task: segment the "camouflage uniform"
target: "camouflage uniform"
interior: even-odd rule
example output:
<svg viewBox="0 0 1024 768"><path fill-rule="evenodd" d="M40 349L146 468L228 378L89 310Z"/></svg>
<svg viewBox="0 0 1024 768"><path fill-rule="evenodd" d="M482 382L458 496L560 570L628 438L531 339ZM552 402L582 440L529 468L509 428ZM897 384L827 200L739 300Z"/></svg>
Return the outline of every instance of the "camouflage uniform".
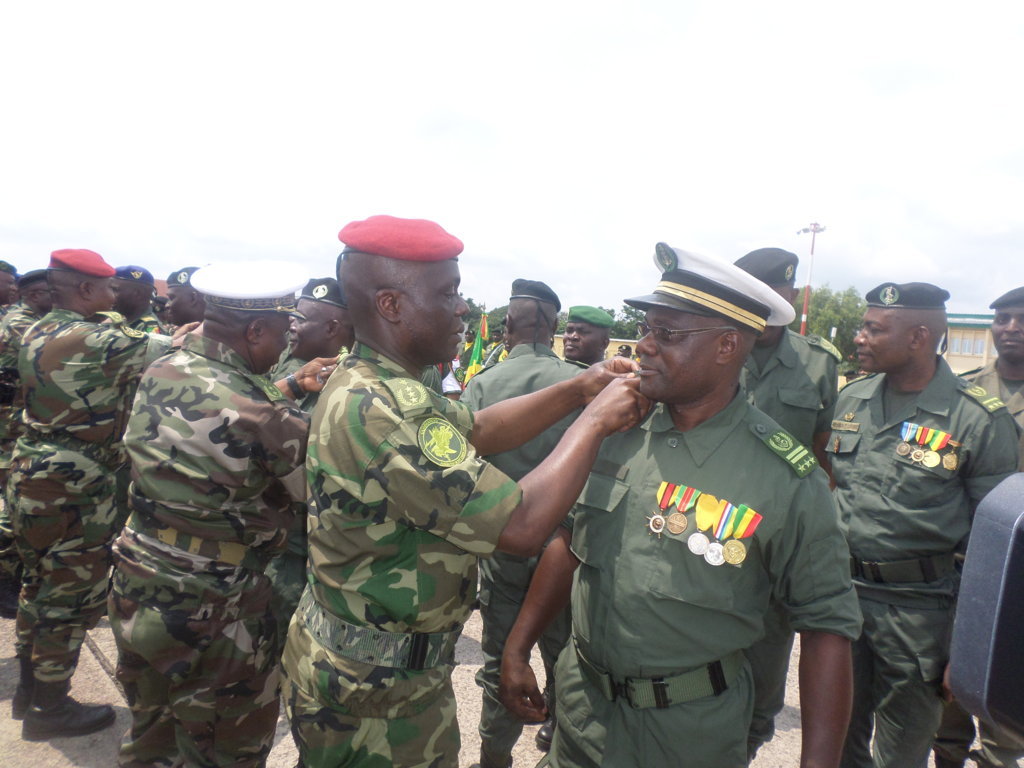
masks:
<svg viewBox="0 0 1024 768"><path fill-rule="evenodd" d="M114 547L115 566L109 603L111 624L119 650L117 677L124 687L134 722L121 747L120 765L263 765L271 747L279 708L279 672L274 648L279 629L271 611L271 584L263 572L270 557L281 550L298 501L304 497L303 459L308 419L260 375L251 373L242 357L224 343L189 334L181 349L152 365L141 381L125 441L132 464L131 518Z"/></svg>
<svg viewBox="0 0 1024 768"><path fill-rule="evenodd" d="M812 448L815 434L830 433L837 395L839 352L831 343L817 336L802 336L787 329L761 366L757 357L758 347L746 360L741 381L751 403L776 421L806 447ZM749 736L749 753L751 758L763 743L771 740L775 732L774 719L784 706L786 680L794 638L783 608L773 599L765 619L765 636L746 651L754 679L755 701Z"/></svg>
<svg viewBox="0 0 1024 768"><path fill-rule="evenodd" d="M493 557L481 561L480 609L483 626L481 647L485 661L475 678L483 690L483 704L479 729L483 746L492 764L506 764L524 725L502 705L498 696L501 660L506 638L514 625L540 557L522 557L496 552ZM560 359L545 345L517 344L500 367L487 369L473 377L460 401L475 410L570 379L580 372L579 368ZM539 465L555 447L575 417L575 412L517 449L488 457L493 464L514 479L519 480ZM569 637L569 614L567 609L544 632L539 643L547 675L549 704L553 705L554 663Z"/></svg>
<svg viewBox="0 0 1024 768"><path fill-rule="evenodd" d="M450 676L455 645L476 593L477 557L490 556L522 493L515 482L477 456L466 438L474 425L470 409L429 391L396 364L358 342L328 382L312 420L307 467L310 490L309 546L310 582L291 624L283 659L286 705L296 743L308 768L347 766L457 766L460 740Z"/></svg>
<svg viewBox="0 0 1024 768"><path fill-rule="evenodd" d="M16 545L25 570L17 620L16 654L31 658L36 681L63 682L72 676L86 631L94 627L104 610L110 563L110 542L124 522L125 510L118 492L125 463L121 440L128 411L141 373L150 362L169 347L170 338L143 334L121 326L91 322L69 309L54 309L24 333L18 367L25 397L24 420L26 431L16 442L6 492L11 512Z"/></svg>
<svg viewBox="0 0 1024 768"><path fill-rule="evenodd" d="M0 489L5 485L15 443L23 431L20 415L25 403L17 371L19 353L23 336L26 330L40 318L25 305L19 304L11 308L0 322L0 378L0 387L8 386L10 403L0 406ZM0 500L0 572L7 576L20 579L21 564L15 546L10 514L7 505Z"/></svg>
<svg viewBox="0 0 1024 768"><path fill-rule="evenodd" d="M152 312L147 312L134 321L125 324L130 327L143 332L151 333L165 334L169 332Z"/></svg>

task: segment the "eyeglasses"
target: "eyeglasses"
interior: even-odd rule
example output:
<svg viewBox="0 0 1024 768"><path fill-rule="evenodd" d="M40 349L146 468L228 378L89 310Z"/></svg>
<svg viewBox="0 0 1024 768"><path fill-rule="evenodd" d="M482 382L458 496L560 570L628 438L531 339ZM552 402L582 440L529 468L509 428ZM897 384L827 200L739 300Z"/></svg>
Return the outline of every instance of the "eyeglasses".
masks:
<svg viewBox="0 0 1024 768"><path fill-rule="evenodd" d="M643 322L637 324L637 330L640 340L650 333L659 344L669 344L673 342L673 337L684 337L689 335L713 331L732 331L737 330L731 326L723 326L689 329L670 329L660 326L650 326Z"/></svg>

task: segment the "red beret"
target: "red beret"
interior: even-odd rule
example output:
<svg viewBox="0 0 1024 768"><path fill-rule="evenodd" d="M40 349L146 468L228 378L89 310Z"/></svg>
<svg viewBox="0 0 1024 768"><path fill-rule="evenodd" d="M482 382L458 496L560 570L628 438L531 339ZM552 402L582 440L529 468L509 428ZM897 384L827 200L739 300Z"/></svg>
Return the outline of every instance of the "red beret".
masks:
<svg viewBox="0 0 1024 768"><path fill-rule="evenodd" d="M103 258L96 252L85 249L63 249L52 252L49 264L49 269L60 269L73 271L96 277L113 277L116 272L115 268L105 262Z"/></svg>
<svg viewBox="0 0 1024 768"><path fill-rule="evenodd" d="M464 247L462 241L445 231L440 225L427 220L398 218L386 215L375 215L365 220L349 223L340 231L338 237L347 246L346 251L356 251L395 259L415 261L438 261L452 259L459 255Z"/></svg>

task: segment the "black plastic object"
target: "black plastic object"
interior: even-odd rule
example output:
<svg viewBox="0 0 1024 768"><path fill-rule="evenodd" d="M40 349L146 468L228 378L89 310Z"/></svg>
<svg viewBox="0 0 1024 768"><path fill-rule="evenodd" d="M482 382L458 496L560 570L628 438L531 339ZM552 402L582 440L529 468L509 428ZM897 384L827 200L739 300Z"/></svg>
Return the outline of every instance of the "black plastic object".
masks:
<svg viewBox="0 0 1024 768"><path fill-rule="evenodd" d="M1024 473L1018 473L1001 482L979 505L973 525L964 568L951 649L951 687L960 704L967 710L1024 737Z"/></svg>

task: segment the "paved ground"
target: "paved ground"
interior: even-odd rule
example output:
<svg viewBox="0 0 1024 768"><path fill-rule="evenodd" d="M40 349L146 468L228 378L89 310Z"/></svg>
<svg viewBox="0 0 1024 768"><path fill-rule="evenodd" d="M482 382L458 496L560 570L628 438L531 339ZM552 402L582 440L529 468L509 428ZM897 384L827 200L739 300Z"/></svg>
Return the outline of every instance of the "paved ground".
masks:
<svg viewBox="0 0 1024 768"><path fill-rule="evenodd" d="M117 745L130 720L123 698L112 677L117 652L105 621L91 633L73 682L73 696L85 702L114 702L117 710L117 722L113 727L94 735L34 743L20 740L20 723L10 720L10 700L16 684L18 672L13 653L13 621L0 619L0 753L3 766L23 768L64 768L71 765L92 768L111 768L116 765ZM453 680L458 702L463 744L459 762L460 768L466 768L478 758L479 740L476 729L480 708L480 692L473 677L482 662L479 645L481 627L478 614L474 613L457 648ZM800 647L796 644L786 705L777 722L778 731L774 740L764 747L751 768L789 768L799 763L800 736L796 663ZM282 714L278 730L278 737L268 765L272 768L293 768L297 755ZM534 747L535 726L527 726L515 754L515 768L532 768L542 755Z"/></svg>

